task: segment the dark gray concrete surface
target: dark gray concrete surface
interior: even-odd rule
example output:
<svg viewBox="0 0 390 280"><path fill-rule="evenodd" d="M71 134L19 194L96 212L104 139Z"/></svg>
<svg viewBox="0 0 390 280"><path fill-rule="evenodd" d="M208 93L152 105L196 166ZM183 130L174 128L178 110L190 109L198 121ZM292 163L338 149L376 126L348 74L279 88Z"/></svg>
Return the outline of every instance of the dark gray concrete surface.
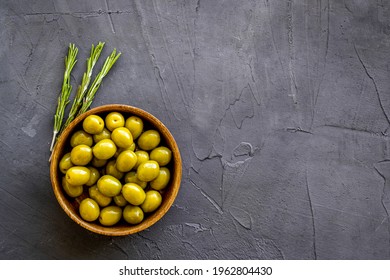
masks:
<svg viewBox="0 0 390 280"><path fill-rule="evenodd" d="M100 0L6 1L0 0L0 143L1 165L0 202L0 259L351 259L390 259L390 68L390 1L340 0L180 1ZM122 56L99 90L93 106L112 103L125 103L145 109L162 120L177 140L183 159L183 178L180 192L172 208L162 220L146 231L128 237L112 238L93 234L77 226L60 208L51 189L48 160L56 100L62 83L63 61L69 43L74 42L79 48L79 59L72 77L73 87L79 84L91 44L106 41L103 58L115 47L122 52Z"/></svg>

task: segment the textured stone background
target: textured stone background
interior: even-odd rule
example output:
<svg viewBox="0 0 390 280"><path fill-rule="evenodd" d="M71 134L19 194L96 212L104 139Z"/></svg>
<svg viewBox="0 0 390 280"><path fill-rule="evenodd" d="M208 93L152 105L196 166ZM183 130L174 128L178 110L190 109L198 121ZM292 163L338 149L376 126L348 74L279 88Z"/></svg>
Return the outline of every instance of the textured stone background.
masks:
<svg viewBox="0 0 390 280"><path fill-rule="evenodd" d="M382 0L317 0L173 1L109 0L93 1L61 0L45 1L0 0L0 135L1 171L0 196L0 259L337 259L390 259L390 80L390 2ZM48 159L55 106L63 75L63 58L71 41L79 47L79 60L72 77L74 88L80 82L91 44L100 40L107 42L102 57L106 57L115 46L123 54L99 90L93 106L111 103L123 103L140 107L160 118L172 132L181 150L184 165L181 190L175 203L166 216L149 230L128 237L114 238L95 235L81 228L68 218L56 202L50 185Z"/></svg>

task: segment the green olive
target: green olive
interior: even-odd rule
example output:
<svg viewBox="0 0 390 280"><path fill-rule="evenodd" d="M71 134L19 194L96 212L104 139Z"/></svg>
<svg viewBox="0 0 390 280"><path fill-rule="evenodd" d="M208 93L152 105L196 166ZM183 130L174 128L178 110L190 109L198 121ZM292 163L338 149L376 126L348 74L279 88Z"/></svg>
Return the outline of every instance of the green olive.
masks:
<svg viewBox="0 0 390 280"><path fill-rule="evenodd" d="M99 206L104 207L110 204L112 200L112 198L104 195L100 192L97 186L98 185L91 186L88 190L90 198L94 199L99 205Z"/></svg>
<svg viewBox="0 0 390 280"><path fill-rule="evenodd" d="M105 166L107 162L107 160L103 159L98 159L95 157L94 156L91 162L92 166L97 167L95 168L99 168Z"/></svg>
<svg viewBox="0 0 390 280"><path fill-rule="evenodd" d="M87 146L88 145L80 144L82 145L75 146L71 151L71 160L74 165L82 165L80 166L86 165L91 161L93 156L91 147Z"/></svg>
<svg viewBox="0 0 390 280"><path fill-rule="evenodd" d="M137 161L137 156L133 151L129 150L123 150L125 151L121 152L117 158L116 163L116 168L121 172L127 172L129 171L136 165Z"/></svg>
<svg viewBox="0 0 390 280"><path fill-rule="evenodd" d="M105 159L105 160L110 158L113 157L117 149L117 148L114 142L110 139L104 139L95 144L95 145L93 148L93 154L96 158L101 159Z"/></svg>
<svg viewBox="0 0 390 280"><path fill-rule="evenodd" d="M134 141L133 143L130 147L129 149L128 147L128 150L135 151L136 145Z"/></svg>
<svg viewBox="0 0 390 280"><path fill-rule="evenodd" d="M137 169L137 176L139 180L147 182L154 180L159 174L159 172L160 168L158 163L156 161L152 160L148 160L140 164Z"/></svg>
<svg viewBox="0 0 390 280"><path fill-rule="evenodd" d="M161 138L159 132L155 130L148 130L144 132L139 136L138 142L137 142L140 149L148 151L153 149L157 147L159 144L161 140Z"/></svg>
<svg viewBox="0 0 390 280"><path fill-rule="evenodd" d="M69 168L66 173L66 176L65 176L68 183L72 185L83 185L89 181L90 175L90 171L87 167L79 166L74 166L70 168Z"/></svg>
<svg viewBox="0 0 390 280"><path fill-rule="evenodd" d="M121 182L116 178L110 175L104 175L97 181L97 186L99 190L102 194L107 196L109 197L113 197L117 195L121 192L122 186Z"/></svg>
<svg viewBox="0 0 390 280"><path fill-rule="evenodd" d="M149 160L149 156L148 152L140 150L136 151L135 152L135 153L137 157L137 162L135 166L133 167L137 169L140 164Z"/></svg>
<svg viewBox="0 0 390 280"><path fill-rule="evenodd" d="M124 197L130 204L135 205L139 205L143 203L145 199L145 193L143 189L138 185L134 183L128 183L124 185L123 184L122 193L122 194Z"/></svg>
<svg viewBox="0 0 390 280"><path fill-rule="evenodd" d="M94 185L100 177L100 173L99 172L96 168L90 166L86 167L90 170L90 178L86 184L84 185L90 186Z"/></svg>
<svg viewBox="0 0 390 280"><path fill-rule="evenodd" d="M98 206L97 202L90 198L86 198L80 203L79 210L80 216L86 221L90 222L94 221L99 217L100 211L99 204Z"/></svg>
<svg viewBox="0 0 390 280"><path fill-rule="evenodd" d="M94 134L93 136L93 140L96 144L97 143L101 140L106 139L111 139L111 133L107 128L103 128L102 132L98 134Z"/></svg>
<svg viewBox="0 0 390 280"><path fill-rule="evenodd" d="M125 127L130 131L134 139L138 138L142 132L144 127L142 119L136 116L132 116L128 118L127 118L125 123Z"/></svg>
<svg viewBox="0 0 390 280"><path fill-rule="evenodd" d="M147 185L147 182L144 182L139 180L135 171L131 171L127 173L126 172L124 179L125 183L135 183L140 186L141 186L141 188L145 189Z"/></svg>
<svg viewBox="0 0 390 280"><path fill-rule="evenodd" d="M150 190L146 192L146 196L144 201L140 206L145 213L149 213L154 211L160 206L162 201L162 197L160 193L158 191L154 190Z"/></svg>
<svg viewBox="0 0 390 280"><path fill-rule="evenodd" d="M100 116L96 115L88 115L84 120L82 125L84 130L88 133L91 134L98 134L102 132L104 128L104 122L102 118Z"/></svg>
<svg viewBox="0 0 390 280"><path fill-rule="evenodd" d="M127 128L123 127L118 127L113 130L111 134L111 139L113 140L117 147L126 149L131 147L131 146L133 143L133 138L131 133Z"/></svg>
<svg viewBox="0 0 390 280"><path fill-rule="evenodd" d="M73 163L71 161L71 155L70 153L66 153L62 158L60 161L59 165L60 171L64 174L66 174L66 172L69 168L73 166Z"/></svg>
<svg viewBox="0 0 390 280"><path fill-rule="evenodd" d="M144 214L141 208L138 206L127 205L124 209L123 212L123 217L126 222L130 224L138 224L143 221L144 215Z"/></svg>
<svg viewBox="0 0 390 280"><path fill-rule="evenodd" d="M122 114L118 112L112 112L108 114L105 119L105 123L108 130L113 131L115 128L122 127L124 126L125 122L124 118Z"/></svg>
<svg viewBox="0 0 390 280"><path fill-rule="evenodd" d="M93 139L91 135L83 130L79 130L72 134L70 141L70 143L71 147L75 147L78 145L82 144L86 145L90 147L93 145Z"/></svg>
<svg viewBox="0 0 390 280"><path fill-rule="evenodd" d="M158 147L157 147L150 152L150 159L158 162L160 166L164 166L168 164L171 160L172 156L172 153L170 149L166 147L162 146Z"/></svg>
<svg viewBox="0 0 390 280"><path fill-rule="evenodd" d="M116 161L114 160L110 160L107 164L105 170L105 174L110 175L118 179L119 180L123 177L124 173L118 170L116 166Z"/></svg>
<svg viewBox="0 0 390 280"><path fill-rule="evenodd" d="M153 180L150 183L150 187L156 190L161 190L165 188L168 184L170 179L170 172L168 168L164 167L161 167L159 171L159 175Z"/></svg>
<svg viewBox="0 0 390 280"><path fill-rule="evenodd" d="M83 186L81 185L75 185L75 186L68 183L65 177L65 175L62 179L62 186L64 190L67 195L73 198L80 196L83 192Z"/></svg>
<svg viewBox="0 0 390 280"><path fill-rule="evenodd" d="M122 216L122 210L120 207L116 206L109 206L104 208L100 211L99 220L100 224L101 224L104 226L112 226L119 222Z"/></svg>
<svg viewBox="0 0 390 280"><path fill-rule="evenodd" d="M124 198L122 194L120 194L118 195L113 198L114 202L117 206L123 207L126 206L127 202L128 203L125 198Z"/></svg>

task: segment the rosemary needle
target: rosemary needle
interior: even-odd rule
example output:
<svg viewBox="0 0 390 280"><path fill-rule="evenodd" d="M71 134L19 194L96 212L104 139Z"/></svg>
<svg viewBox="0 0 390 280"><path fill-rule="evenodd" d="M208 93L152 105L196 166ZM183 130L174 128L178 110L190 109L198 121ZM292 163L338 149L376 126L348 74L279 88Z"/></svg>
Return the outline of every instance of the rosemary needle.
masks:
<svg viewBox="0 0 390 280"><path fill-rule="evenodd" d="M69 44L68 54L65 58L65 70L63 78L62 90L58 98L58 102L56 112L54 118L54 123L53 136L50 148L50 151L52 151L58 134L61 129L64 113L66 107L70 101L69 97L72 90L72 86L70 84L70 75L73 68L77 61L76 59L78 51L78 48L73 44Z"/></svg>

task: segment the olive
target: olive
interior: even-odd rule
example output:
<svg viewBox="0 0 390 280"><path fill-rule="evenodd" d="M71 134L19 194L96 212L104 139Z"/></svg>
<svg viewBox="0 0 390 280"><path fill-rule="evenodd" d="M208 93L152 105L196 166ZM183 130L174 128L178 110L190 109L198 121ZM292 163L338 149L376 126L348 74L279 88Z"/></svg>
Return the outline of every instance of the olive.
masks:
<svg viewBox="0 0 390 280"><path fill-rule="evenodd" d="M93 139L91 135L83 130L79 130L72 134L70 141L71 148L72 147L74 147L78 145L82 144L86 145L90 147L93 145Z"/></svg>
<svg viewBox="0 0 390 280"><path fill-rule="evenodd" d="M122 186L121 182L116 178L110 175L104 175L97 181L97 186L100 192L104 195L111 197L113 197L117 195L121 192Z"/></svg>
<svg viewBox="0 0 390 280"><path fill-rule="evenodd" d="M90 147L86 145L82 144L72 148L71 153L71 160L74 165L86 165L91 161L93 156L91 147Z"/></svg>
<svg viewBox="0 0 390 280"><path fill-rule="evenodd" d="M69 168L73 166L73 163L71 161L71 155L70 153L66 153L62 158L60 161L59 165L60 171L64 174L66 174L66 172Z"/></svg>
<svg viewBox="0 0 390 280"><path fill-rule="evenodd" d="M140 135L138 140L137 142L140 149L148 151L153 149L156 148L159 144L161 140L161 138L159 132L155 130L147 130Z"/></svg>
<svg viewBox="0 0 390 280"><path fill-rule="evenodd" d="M97 202L90 198L86 198L80 203L79 210L80 216L85 220L89 222L95 221L99 216L100 212L100 209L98 204L97 203Z"/></svg>
<svg viewBox="0 0 390 280"><path fill-rule="evenodd" d="M107 128L103 128L102 132L98 134L94 134L93 136L93 140L96 144L97 143L101 140L106 139L111 139L111 133Z"/></svg>
<svg viewBox="0 0 390 280"><path fill-rule="evenodd" d="M127 149L125 148L130 148L133 143L133 138L131 133L127 128L123 127L118 127L113 130L111 134L111 138L117 146L117 147Z"/></svg>
<svg viewBox="0 0 390 280"><path fill-rule="evenodd" d="M153 160L149 160L140 164L137 169L137 176L139 180L147 182L154 180L159 174L160 167L159 166L157 162Z"/></svg>
<svg viewBox="0 0 390 280"><path fill-rule="evenodd" d="M120 194L118 195L113 198L114 202L117 206L123 207L126 206L127 202L125 198L124 198L122 194Z"/></svg>
<svg viewBox="0 0 390 280"><path fill-rule="evenodd" d="M99 172L96 168L90 166L86 167L90 170L90 178L86 184L84 185L90 186L94 185L100 177L100 173Z"/></svg>
<svg viewBox="0 0 390 280"><path fill-rule="evenodd" d="M113 131L115 128L122 127L124 126L125 122L124 118L122 114L118 112L112 112L108 114L105 119L105 123L108 130Z"/></svg>
<svg viewBox="0 0 390 280"><path fill-rule="evenodd" d="M127 205L124 209L123 212L123 217L126 222L130 224L138 224L143 220L144 216L144 214L141 208L138 206Z"/></svg>
<svg viewBox="0 0 390 280"><path fill-rule="evenodd" d="M143 203L145 199L145 193L143 189L138 185L134 183L128 183L124 185L123 184L122 193L122 194L124 197L130 204L135 205L139 205Z"/></svg>
<svg viewBox="0 0 390 280"><path fill-rule="evenodd" d="M82 125L84 130L88 133L91 134L98 134L102 132L104 128L104 122L102 118L100 116L96 115L88 115L84 120Z"/></svg>
<svg viewBox="0 0 390 280"><path fill-rule="evenodd" d="M137 156L133 151L129 150L123 150L125 151L121 152L117 158L116 163L116 168L121 172L127 172L129 171L136 165L137 161Z"/></svg>
<svg viewBox="0 0 390 280"><path fill-rule="evenodd" d="M138 168L138 166L142 163L147 161L148 159L149 161L149 156L148 152L140 150L136 151L135 152L135 153L137 157L137 162L134 167L134 168Z"/></svg>
<svg viewBox="0 0 390 280"><path fill-rule="evenodd" d="M160 193L158 191L154 190L150 190L146 192L146 193L144 202L140 206L145 213L149 213L154 211L160 206L162 201L162 197Z"/></svg>
<svg viewBox="0 0 390 280"><path fill-rule="evenodd" d="M74 198L80 196L83 192L83 186L79 185L73 185L69 184L64 176L62 179L62 186L67 195Z"/></svg>
<svg viewBox="0 0 390 280"><path fill-rule="evenodd" d="M119 171L116 166L116 161L114 160L110 160L107 164L105 170L105 174L110 175L118 179L119 180L123 177L124 173Z"/></svg>
<svg viewBox="0 0 390 280"><path fill-rule="evenodd" d="M95 167L99 168L105 166L107 162L107 160L103 159L97 159L96 157L92 157L94 158L92 159L91 164Z"/></svg>
<svg viewBox="0 0 390 280"><path fill-rule="evenodd" d="M140 186L141 186L141 188L145 189L147 185L147 182L144 182L139 180L135 171L131 171L127 173L126 172L124 179L125 183L135 183Z"/></svg>
<svg viewBox="0 0 390 280"><path fill-rule="evenodd" d="M112 200L112 198L104 195L100 192L96 184L88 189L89 196L97 202L99 206L104 207L110 204Z"/></svg>
<svg viewBox="0 0 390 280"><path fill-rule="evenodd" d="M127 118L125 123L125 127L131 132L134 139L138 138L141 133L142 133L144 125L142 119L136 116L132 116L128 118Z"/></svg>
<svg viewBox="0 0 390 280"><path fill-rule="evenodd" d="M79 166L74 166L70 168L69 168L66 173L66 179L69 184L74 185L83 185L89 181L90 175L90 171L87 167Z"/></svg>
<svg viewBox="0 0 390 280"><path fill-rule="evenodd" d="M165 167L161 167L159 171L159 175L153 180L149 183L151 188L152 188L156 190L161 190L165 188L168 184L170 179L170 172L168 168Z"/></svg>
<svg viewBox="0 0 390 280"><path fill-rule="evenodd" d="M122 216L122 210L120 207L116 206L109 206L104 208L100 211L99 220L100 224L101 224L104 226L110 226L114 225L119 222Z"/></svg>
<svg viewBox="0 0 390 280"><path fill-rule="evenodd" d="M114 142L110 139L104 139L95 144L95 145L92 150L93 150L93 154L96 158L101 159L108 159L114 156L115 152L116 152L117 148Z"/></svg>
<svg viewBox="0 0 390 280"><path fill-rule="evenodd" d="M158 147L157 147L150 152L150 159L153 160L157 161L160 166L164 166L168 164L170 162L172 155L172 153L170 149L166 147L162 146Z"/></svg>

